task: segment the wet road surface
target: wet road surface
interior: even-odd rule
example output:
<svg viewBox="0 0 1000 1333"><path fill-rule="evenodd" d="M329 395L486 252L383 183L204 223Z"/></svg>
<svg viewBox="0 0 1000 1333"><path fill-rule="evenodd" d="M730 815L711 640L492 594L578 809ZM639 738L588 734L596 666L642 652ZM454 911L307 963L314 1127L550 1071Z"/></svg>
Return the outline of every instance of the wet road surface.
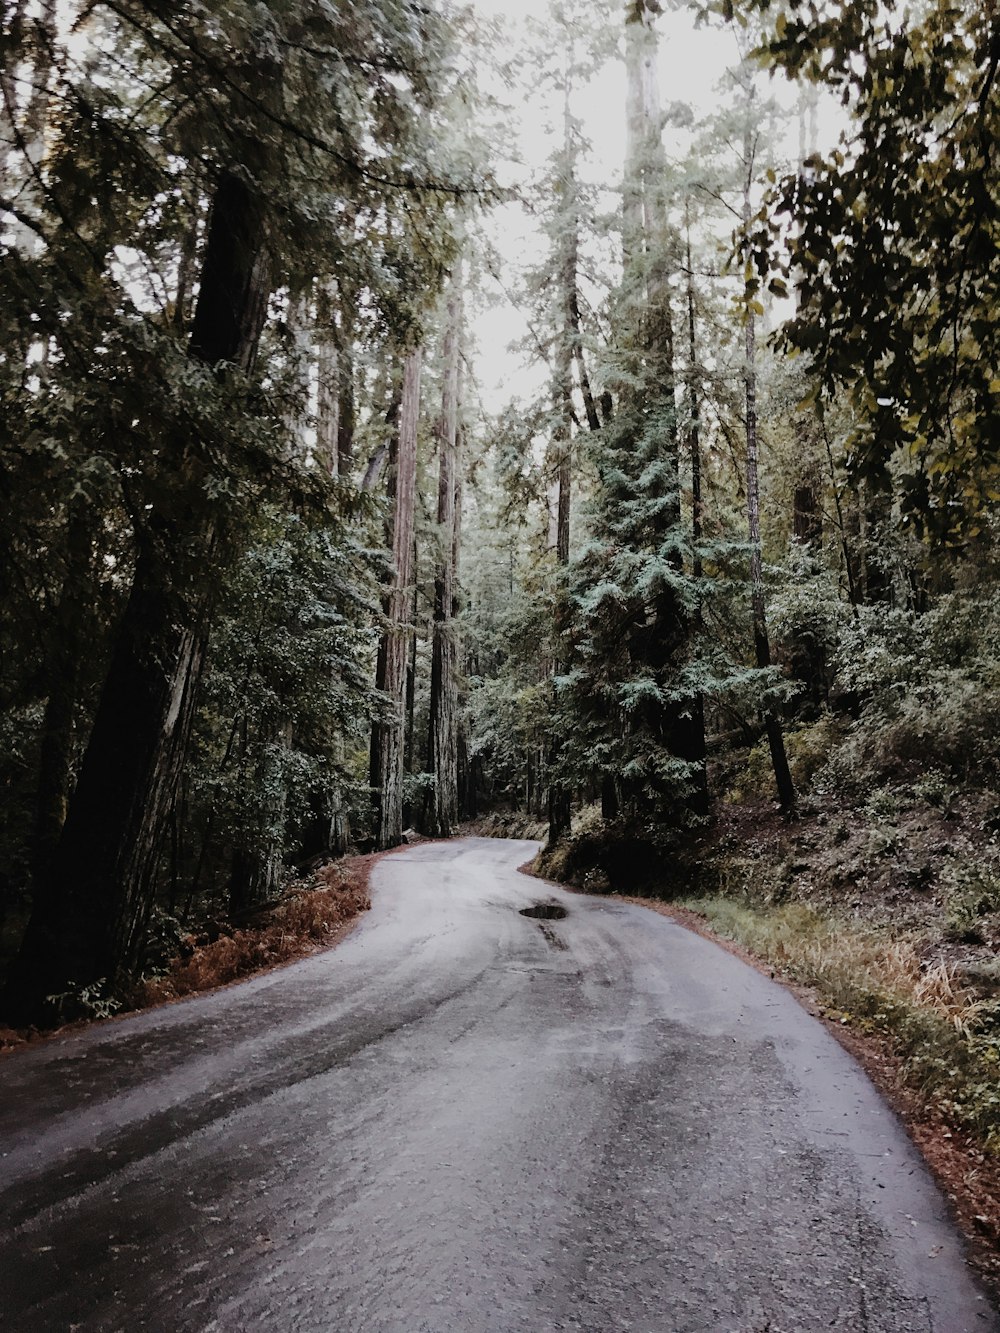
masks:
<svg viewBox="0 0 1000 1333"><path fill-rule="evenodd" d="M297 1330L321 1333L618 1333L814 1333L827 1329L890 1333L960 1333L998 1328L966 1269L941 1199L902 1132L850 1058L786 992L713 945L643 908L567 894L516 873L534 843L466 839L418 846L386 858L375 868L373 911L338 950L222 992L55 1041L0 1061L0 1327L16 1330ZM518 910L543 900L566 906L565 920L531 920Z"/></svg>

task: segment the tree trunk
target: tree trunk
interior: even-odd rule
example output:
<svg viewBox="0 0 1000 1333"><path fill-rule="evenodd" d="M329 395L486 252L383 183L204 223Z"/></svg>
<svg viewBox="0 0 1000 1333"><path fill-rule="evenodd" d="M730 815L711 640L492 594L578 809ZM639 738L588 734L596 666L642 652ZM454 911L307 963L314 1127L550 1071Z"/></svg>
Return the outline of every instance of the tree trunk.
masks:
<svg viewBox="0 0 1000 1333"><path fill-rule="evenodd" d="M413 576L417 441L421 352L418 347L406 357L399 421L392 547L394 572L386 610L388 623L380 644L381 688L389 698L392 715L389 721L374 723L371 746L371 780L377 798L376 845L379 849L395 846L402 841L403 787L408 651L414 628L409 622Z"/></svg>
<svg viewBox="0 0 1000 1333"><path fill-rule="evenodd" d="M218 564L221 515L191 511L183 498L199 489L196 451L186 449L177 460L177 496L165 495L163 509L139 535L135 573L75 791L48 878L37 894L23 944L8 984L7 1008L38 1014L47 996L104 979L115 985L141 965L158 855L187 750L196 692L203 666L211 603L205 572ZM230 363L250 369L266 316L269 282L263 207L239 178L226 174L216 191L190 344L190 357L208 364Z"/></svg>
<svg viewBox="0 0 1000 1333"><path fill-rule="evenodd" d="M444 387L439 431L439 478L437 515L439 550L436 575L432 646L429 755L435 781L429 831L439 837L451 836L458 821L458 693L457 689L458 657L453 607L455 593L456 497L461 300L457 276L448 299L444 352Z"/></svg>
<svg viewBox="0 0 1000 1333"><path fill-rule="evenodd" d="M577 286L578 248L578 227L575 164L569 101L570 88L567 80L564 104L564 164L561 183L563 196L557 269L558 279L559 325L555 347L554 370L555 425L552 438L552 450L557 483L555 554L563 579L569 563L572 471L571 458L573 408L573 363L579 340ZM561 743L558 730L554 728L547 756L548 848L552 848L571 828L572 792L562 777ZM554 630L557 643L565 632L564 590L557 587ZM559 675L564 669L564 663L558 660L552 663L552 675ZM583 381L587 378L580 355L580 364ZM587 411L596 413L591 399Z"/></svg>
<svg viewBox="0 0 1000 1333"><path fill-rule="evenodd" d="M745 388L747 457L746 464L747 509L749 533L752 624L757 666L763 669L772 666L767 625L763 575L759 509L759 490L755 359L756 355L755 313L749 297L745 304ZM788 764L781 722L772 706L764 706L764 721L780 804L783 811L790 814L794 809L796 796ZM748 104L744 149L745 170L743 208L744 225L749 226L751 215L750 190L752 180L754 149L749 120L750 108Z"/></svg>
<svg viewBox="0 0 1000 1333"><path fill-rule="evenodd" d="M339 467L338 440L340 413L340 376L335 319L335 298L331 284L320 288L317 304L317 392L316 435L315 455L318 467L326 476L337 476Z"/></svg>
<svg viewBox="0 0 1000 1333"><path fill-rule="evenodd" d="M701 544L703 530L700 437L700 409L694 287L691 250L690 229L689 223L686 229L688 353L688 444L691 472L692 518L692 573L696 582L697 607L694 619L694 627L699 640L704 632L701 580L703 576ZM692 699L689 746L696 769L697 805L702 812L707 812L709 804L704 694L700 692Z"/></svg>
<svg viewBox="0 0 1000 1333"><path fill-rule="evenodd" d="M802 547L808 548L819 544L822 539L822 517L816 485L810 481L802 481L795 487L793 495L793 536Z"/></svg>
<svg viewBox="0 0 1000 1333"><path fill-rule="evenodd" d="M350 295L340 291L340 340L337 359L338 371L337 474L343 478L350 477L353 465L355 425L356 421L355 371L355 314Z"/></svg>
<svg viewBox="0 0 1000 1333"><path fill-rule="evenodd" d="M37 892L45 885L51 872L52 860L64 826L72 783L75 718L80 691L81 663L87 650L87 637L94 629L91 590L87 585L93 562L89 520L78 499L71 506L67 524L66 567L59 603L58 634L43 718L32 846L32 883Z"/></svg>
<svg viewBox="0 0 1000 1333"><path fill-rule="evenodd" d="M883 471L880 484L867 479L863 485L863 534L862 549L864 573L865 600L868 604L891 603L893 590L891 569L887 559L888 549L887 536L891 528L892 495L891 478Z"/></svg>

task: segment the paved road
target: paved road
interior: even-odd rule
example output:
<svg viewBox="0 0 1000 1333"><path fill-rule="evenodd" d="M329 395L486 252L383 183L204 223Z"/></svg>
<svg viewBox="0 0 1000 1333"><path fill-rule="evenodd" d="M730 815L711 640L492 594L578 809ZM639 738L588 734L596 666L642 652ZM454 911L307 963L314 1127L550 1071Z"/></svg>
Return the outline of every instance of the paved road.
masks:
<svg viewBox="0 0 1000 1333"><path fill-rule="evenodd" d="M884 1333L957 1333L998 1327L968 1275L939 1197L904 1136L856 1066L788 994L716 947L643 908L568 895L515 873L534 844L469 839L415 847L382 860L375 874L373 911L340 949L239 987L10 1056L0 1064L0 1326L16 1330L291 1330L322 1333L618 1333L815 1333L826 1328ZM566 906L566 920L529 920L518 909L544 899Z"/></svg>

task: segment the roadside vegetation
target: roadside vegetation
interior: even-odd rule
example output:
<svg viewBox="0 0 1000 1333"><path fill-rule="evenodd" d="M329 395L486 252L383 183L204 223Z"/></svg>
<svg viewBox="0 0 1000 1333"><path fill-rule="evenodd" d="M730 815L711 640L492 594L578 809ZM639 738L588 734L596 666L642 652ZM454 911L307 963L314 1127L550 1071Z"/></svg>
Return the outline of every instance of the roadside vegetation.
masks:
<svg viewBox="0 0 1000 1333"><path fill-rule="evenodd" d="M156 1006L222 987L302 958L337 944L371 905L367 882L373 857L353 856L322 866L313 877L291 883L275 903L257 911L238 928L227 921L204 921L199 932L184 932L176 922L166 922L159 940L152 942L148 974L119 997L109 998L98 988L91 996L75 990L63 997L52 997L56 1024L63 1017L59 1000L64 1000L66 1021L85 1023ZM16 1029L0 1026L0 1053L17 1048L41 1035L35 1028Z"/></svg>

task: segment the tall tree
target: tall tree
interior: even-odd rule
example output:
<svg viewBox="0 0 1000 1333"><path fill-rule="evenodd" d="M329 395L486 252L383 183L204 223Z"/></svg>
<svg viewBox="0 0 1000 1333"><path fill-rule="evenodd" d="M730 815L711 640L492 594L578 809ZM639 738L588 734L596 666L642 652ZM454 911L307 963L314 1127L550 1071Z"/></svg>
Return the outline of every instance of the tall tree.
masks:
<svg viewBox="0 0 1000 1333"><path fill-rule="evenodd" d="M403 839L403 788L408 658L415 628L411 621L414 550L419 392L422 354L419 346L406 355L397 438L392 548L393 567L391 587L385 605L386 622L380 650L381 671L380 688L388 698L389 718L374 723L371 741L371 784L376 794L377 808L375 839L377 848L397 846Z"/></svg>
<svg viewBox="0 0 1000 1333"><path fill-rule="evenodd" d="M757 306L755 281L752 276L744 300L746 477L747 511L750 552L750 582L753 637L757 666L764 670L771 667L771 654L767 623L760 524L760 484L759 480L756 353L756 328ZM764 721L780 804L784 812L790 812L795 806L795 791L788 764L781 721L773 704L764 704ZM756 153L756 141L750 115L753 104L753 86L750 82L747 94L747 117L743 141L744 176L743 197L743 221L746 228L751 218L751 194ZM752 265L747 260L747 273L753 275Z"/></svg>
<svg viewBox="0 0 1000 1333"><path fill-rule="evenodd" d="M462 306L460 273L453 273L448 296L444 337L442 406L437 431L439 464L431 674L429 759L435 780L427 828L437 837L451 836L458 822L458 683L459 657L455 610L458 540L456 497L460 479L459 437L458 420Z"/></svg>
<svg viewBox="0 0 1000 1333"><path fill-rule="evenodd" d="M621 814L627 824L645 820L653 810L668 830L691 811L704 809L704 742L690 650L694 596L683 558L690 542L681 529L679 450L673 316L669 279L675 248L667 213L667 177L656 76L657 40L654 22L660 7L638 0L625 6L627 147L623 202L623 282L617 309L617 344L614 378L618 391L614 417L596 440L595 456L600 482L595 545L584 554L581 569L585 590L578 593L587 626L579 640L587 660L578 679L594 725L578 736L602 765L604 815Z"/></svg>
<svg viewBox="0 0 1000 1333"><path fill-rule="evenodd" d="M191 505L155 516L141 535L135 575L73 797L46 879L37 886L30 920L9 985L20 1001L37 1000L74 982L89 982L135 965L139 958L151 903L150 889L163 834L184 759L204 657L211 602L201 576L221 540L215 521ZM236 175L221 178L215 197L190 344L191 358L210 366L229 365L247 375L251 368L266 315L271 276L262 203ZM183 450L178 461L179 496L196 492L203 476L201 461L194 450Z"/></svg>
<svg viewBox="0 0 1000 1333"><path fill-rule="evenodd" d="M579 221L576 136L571 114L572 41L568 38L567 65L564 77L563 141L558 180L559 200L555 221L556 235L556 329L553 362L553 421L551 452L556 481L555 556L562 580L569 563L572 479L573 377L574 359L578 359L591 427L596 426L596 414L584 363L580 334L578 286ZM548 843L551 848L570 830L572 790L562 774L560 738L555 730L548 748ZM555 635L557 642L565 629L564 590L557 587ZM558 677L566 663L555 661L552 670Z"/></svg>

